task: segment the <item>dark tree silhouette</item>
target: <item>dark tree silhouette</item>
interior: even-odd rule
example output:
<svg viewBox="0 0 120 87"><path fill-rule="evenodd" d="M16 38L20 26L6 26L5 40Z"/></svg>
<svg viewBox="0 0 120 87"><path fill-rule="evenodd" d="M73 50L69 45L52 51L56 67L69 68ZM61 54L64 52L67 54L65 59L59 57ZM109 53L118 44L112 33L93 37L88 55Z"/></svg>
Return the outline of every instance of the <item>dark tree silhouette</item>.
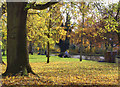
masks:
<svg viewBox="0 0 120 87"><path fill-rule="evenodd" d="M59 43L57 44L60 48L60 52L59 56L62 57L67 49L69 49L70 42L69 41L70 39L67 35L70 34L71 30L70 23L70 17L69 13L67 13L66 17L66 21L64 26L62 23L61 27L65 27L65 29L63 30L67 31L67 32L66 39L64 40L60 39Z"/></svg>

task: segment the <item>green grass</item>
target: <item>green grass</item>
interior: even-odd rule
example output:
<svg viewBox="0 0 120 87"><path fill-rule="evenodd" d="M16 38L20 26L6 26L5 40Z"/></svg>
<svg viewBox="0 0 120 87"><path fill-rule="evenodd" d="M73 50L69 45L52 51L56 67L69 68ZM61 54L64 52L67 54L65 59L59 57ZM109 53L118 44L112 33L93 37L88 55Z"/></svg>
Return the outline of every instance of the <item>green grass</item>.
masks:
<svg viewBox="0 0 120 87"><path fill-rule="evenodd" d="M35 54L33 55L29 55L29 62L32 63L42 62L46 62L47 60L47 59L46 55L39 55ZM72 62L77 61L75 62L80 61L79 59L75 58L63 58L56 56L50 56L50 62ZM82 62L92 62L97 63L106 64L106 63L107 62L100 62L88 60L82 60ZM7 57L6 56L2 56L2 59L5 63L7 61ZM107 63L107 64L112 64L112 65L116 63Z"/></svg>
<svg viewBox="0 0 120 87"><path fill-rule="evenodd" d="M35 54L33 55L29 55L29 62L33 63L37 62L35 63L40 62L46 62L47 61L47 57L44 55L39 55ZM79 59L71 58L61 58L57 56L50 56L50 62L58 62L56 61L61 62L59 61L67 62L70 61L68 62L73 61L79 61ZM5 61L7 61L6 56L2 56L3 61L7 62Z"/></svg>
<svg viewBox="0 0 120 87"><path fill-rule="evenodd" d="M47 61L47 57L44 55L38 55L34 54L36 55L30 55L29 58L30 58L29 61L32 62L46 62ZM79 59L69 58L61 58L57 56L50 56L50 62L60 62L61 61L66 62L70 61L68 62L73 61L79 61Z"/></svg>
<svg viewBox="0 0 120 87"><path fill-rule="evenodd" d="M46 55L39 55L35 54L33 55L29 55L29 62L32 63L37 63L41 62L46 63L47 62L47 58ZM63 58L56 56L50 56L50 62L80 62L80 60L76 58ZM113 66L117 64L115 63L110 63L104 62L100 62L88 60L82 60L82 62L86 64L86 63L93 64L93 65L96 64L96 66L99 65L103 65L104 66L108 65ZM3 56L2 58L5 63L7 62L6 56Z"/></svg>
<svg viewBox="0 0 120 87"><path fill-rule="evenodd" d="M114 68L115 66L115 69L117 65L118 64L114 63L100 62L88 60L82 60L82 62L80 62L80 60L76 58L63 58L56 56L51 56L50 59L50 63L58 63L56 62L61 63L65 63L63 64L71 62L72 63L81 63L83 68L85 68L84 65L85 63L85 67L87 64L91 65L86 67L90 67L90 66L93 67L94 65L94 69L98 69L98 65L99 67L99 69L104 69L105 73L104 71L105 74L107 69L108 71L110 66L111 71L113 67ZM39 55L35 54L33 55L29 55L29 62L32 63L45 63L45 65L47 61L47 57L44 55ZM6 56L3 56L2 58L5 63L6 63L6 60L7 62ZM109 68L103 68L107 66Z"/></svg>
<svg viewBox="0 0 120 87"><path fill-rule="evenodd" d="M30 64L34 72L40 76L45 79L42 79L42 80L45 80L47 83L42 83L42 82L40 82L41 81L41 78L38 78L36 79L36 77L33 76L29 76L32 77L33 79L29 78L26 81L29 81L24 83L24 84L30 84L33 83L33 84L36 84L36 82L38 83L42 83L43 85L47 84L47 85L50 84L50 85L61 85L61 84L64 84L64 85L75 84L79 85L79 84L101 84L101 85L117 85L118 83L118 68L116 63L97 62L97 61L84 60L81 62L79 61L79 59L76 59L76 58L61 58L57 56L52 56L50 57L50 63L46 63L47 60L47 57L45 55L37 55L36 53L35 55L29 55L29 61L30 61ZM7 84L8 85L10 85L14 81L14 84L17 84L19 82L20 84L23 84L23 83L20 83L22 79L19 80L18 81L15 81L15 79L12 80L11 78L9 82L8 79L4 79L3 83ZM3 69L3 73L5 71L5 68L6 66L3 66L2 70ZM3 57L3 61L5 61L6 62L6 56ZM49 80L52 81L52 83L47 82ZM36 79L36 82L34 82L35 80ZM24 82L24 79L23 79L23 82ZM17 82L17 83L15 83L15 82Z"/></svg>

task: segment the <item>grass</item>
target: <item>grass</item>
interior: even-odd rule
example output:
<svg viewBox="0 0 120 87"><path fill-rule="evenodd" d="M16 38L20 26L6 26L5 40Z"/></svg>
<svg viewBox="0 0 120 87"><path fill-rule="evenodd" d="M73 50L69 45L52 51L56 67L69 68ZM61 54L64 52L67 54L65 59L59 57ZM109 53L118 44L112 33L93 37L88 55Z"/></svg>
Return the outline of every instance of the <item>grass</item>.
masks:
<svg viewBox="0 0 120 87"><path fill-rule="evenodd" d="M57 56L51 56L50 58L50 62L66 62L70 61L68 62L73 61L79 61L79 59L67 58L61 58ZM44 55L31 55L29 56L30 58L30 62L46 62L47 61L47 57Z"/></svg>
<svg viewBox="0 0 120 87"><path fill-rule="evenodd" d="M81 62L80 63L79 59L71 58L60 58L56 56L51 56L50 59L50 63L47 64L46 61L47 59L45 55L30 55L30 59L29 59L31 67L32 67L33 71L41 77L42 78L37 78L37 77L30 74L29 73L29 77L14 77L9 78L7 77L3 79L3 84L8 85L14 85L19 84L28 85L26 84L33 85L96 85L94 84L101 85L117 85L118 83L118 69L117 64L113 63L109 63L92 61L84 60ZM3 66L3 73L5 70L6 66ZM3 60L6 61L6 59L4 56Z"/></svg>
<svg viewBox="0 0 120 87"><path fill-rule="evenodd" d="M29 55L29 62L33 63L42 62L46 62L47 61L47 57L44 55L39 55L35 54L33 55ZM57 56L51 56L50 58L50 62L55 62L62 61L60 62L73 61L79 61L79 59L69 58L61 58ZM2 57L3 61L7 62L5 61L7 61L6 56L4 56Z"/></svg>

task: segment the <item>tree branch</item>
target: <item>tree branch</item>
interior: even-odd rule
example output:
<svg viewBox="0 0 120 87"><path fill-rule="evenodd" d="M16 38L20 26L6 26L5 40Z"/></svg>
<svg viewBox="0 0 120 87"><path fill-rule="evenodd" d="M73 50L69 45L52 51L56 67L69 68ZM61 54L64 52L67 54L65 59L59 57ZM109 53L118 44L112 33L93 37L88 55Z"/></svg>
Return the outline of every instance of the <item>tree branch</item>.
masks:
<svg viewBox="0 0 120 87"><path fill-rule="evenodd" d="M94 3L94 4L97 8L98 10L101 14L103 17L104 12L103 12L99 3ZM98 8L98 6L99 6L99 7Z"/></svg>
<svg viewBox="0 0 120 87"><path fill-rule="evenodd" d="M120 12L120 0L119 0L117 12L117 16L116 14L115 19L117 21L118 16Z"/></svg>
<svg viewBox="0 0 120 87"><path fill-rule="evenodd" d="M104 13L102 8L101 10L101 6L97 3L94 3L94 4L102 15L103 17L103 14L107 14L105 12ZM117 21L118 21L118 17L120 12L120 0L119 0L118 5L117 13L115 17L113 18ZM108 13L112 18L113 16L113 12L112 14L109 10ZM99 7L97 6L99 5Z"/></svg>
<svg viewBox="0 0 120 87"><path fill-rule="evenodd" d="M42 10L47 8L48 8L48 7L57 3L61 1L62 0L50 0L52 1L45 3L47 4L38 4L34 5L36 4L31 4L30 8L28 9L31 9ZM53 1L54 1L54 2L53 3Z"/></svg>

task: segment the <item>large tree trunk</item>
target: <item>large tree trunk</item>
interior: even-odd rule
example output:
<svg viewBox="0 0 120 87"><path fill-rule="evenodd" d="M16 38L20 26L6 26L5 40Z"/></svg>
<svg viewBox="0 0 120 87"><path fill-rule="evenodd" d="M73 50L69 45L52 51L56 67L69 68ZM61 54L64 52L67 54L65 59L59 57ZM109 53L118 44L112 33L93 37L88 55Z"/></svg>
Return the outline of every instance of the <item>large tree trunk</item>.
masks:
<svg viewBox="0 0 120 87"><path fill-rule="evenodd" d="M11 74L14 75L20 72L21 71L24 73L22 74L26 74L30 72L35 75L35 74L36 73L32 72L29 62L27 47L27 39L26 22L27 14L27 10L25 9L27 2L7 2L7 16L8 14L7 19L7 67L6 71L1 75L7 75ZM26 8L28 9L32 8L33 9L41 10L45 9L50 6L56 3L59 3L57 2L49 2L45 4L38 4L34 6L34 2L33 4L31 4L30 8Z"/></svg>
<svg viewBox="0 0 120 87"><path fill-rule="evenodd" d="M26 74L32 71L30 65L29 66L29 61L27 49L27 41L26 26L27 10L25 10L25 7L27 3L25 2L7 2L7 16L8 14L7 19L7 68L5 72L4 74L3 72L3 75L7 75L11 74L14 75L20 72L21 71L24 73L22 74Z"/></svg>

